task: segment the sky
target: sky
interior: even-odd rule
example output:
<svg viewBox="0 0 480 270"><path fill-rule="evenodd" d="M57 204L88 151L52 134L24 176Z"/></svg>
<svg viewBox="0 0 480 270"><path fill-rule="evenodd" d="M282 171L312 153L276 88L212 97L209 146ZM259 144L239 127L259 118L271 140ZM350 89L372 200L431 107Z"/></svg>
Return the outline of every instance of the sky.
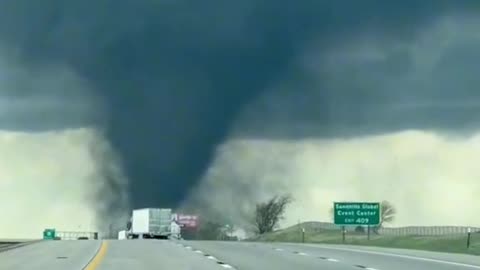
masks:
<svg viewBox="0 0 480 270"><path fill-rule="evenodd" d="M392 199L399 209L398 224L451 224L452 212L435 208L446 191L450 189L454 206L478 202L475 197L464 195L477 188L474 168L480 94L477 90L480 80L477 76L480 38L477 33L479 5L474 1L302 1L294 4L286 1L243 1L235 3L210 0L201 2L160 0L118 1L67 1L47 0L36 3L24 0L4 0L0 4L0 128L5 139L0 147L19 148L16 165L4 165L0 181L7 184L0 192L15 194L22 206L13 206L12 225L31 211L39 211L24 186L43 187L39 181L51 181L52 185L61 187L66 180L75 182L75 193L56 201L46 188L43 209L63 204L64 214L54 214L51 220L38 218L38 228L22 235L33 234L48 223L58 227L96 226L122 223L131 208L150 207L191 207L200 205L205 216L228 213L239 223L245 223L253 203L278 193L290 191L297 199L287 215L286 224L302 219L326 219L331 201L351 198L370 200ZM44 152L43 159L55 164L61 173L50 171L37 162L39 150ZM84 209L85 214L69 224L63 223L66 213ZM44 180L25 175L15 166L35 168ZM467 215L454 217L457 223L479 224L479 220ZM412 201L404 197L412 195L421 206L411 214ZM421 188L437 191L426 197ZM411 193L413 183L421 183L415 193ZM439 211L434 217L423 217L432 211ZM37 142L44 146L44 150L36 149ZM0 160L10 160L10 155L5 154ZM418 169L419 160L427 166ZM54 151L61 144L65 151ZM76 159L73 169L69 158Z"/></svg>

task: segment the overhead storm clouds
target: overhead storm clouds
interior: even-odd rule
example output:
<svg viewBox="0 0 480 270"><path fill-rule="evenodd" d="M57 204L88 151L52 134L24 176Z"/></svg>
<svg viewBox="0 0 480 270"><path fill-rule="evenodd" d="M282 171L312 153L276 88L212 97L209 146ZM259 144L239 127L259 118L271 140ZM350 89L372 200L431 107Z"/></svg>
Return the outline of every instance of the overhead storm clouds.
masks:
<svg viewBox="0 0 480 270"><path fill-rule="evenodd" d="M450 134L462 129L462 135L475 133L477 122L478 79L475 72L479 67L478 34L474 31L479 7L475 1L275 1L116 1L43 1L5 0L0 3L0 43L2 59L16 56L6 67L18 66L29 72L19 80L10 69L0 75L2 102L12 107L1 119L0 126L7 131L44 132L88 127L100 132L116 154L115 163L128 179L128 186L121 185L128 195L131 207L165 206L174 207L199 199L208 205L219 203L204 199L211 194L235 190L238 183L248 192L232 199L246 203L263 197L252 190L262 179L249 167L239 167L240 176L231 174L231 167L222 167L224 155L218 152L239 141L248 142L264 141L278 153L269 157L286 169L294 163L285 153L281 142L302 144L308 140L353 139L414 129ZM288 188L293 182L271 176L272 169L267 165L260 174L266 177L261 194L270 194L272 186ZM241 152L254 148L252 143L229 155L228 164L240 165ZM50 82L40 89L34 75L42 70ZM223 185L212 185L210 174L217 167ZM300 171L288 168L298 186L304 186ZM9 101L20 96L30 105L15 106ZM118 206L115 198L107 200L108 209ZM58 101L54 105L40 106L45 99ZM329 159L324 152L318 152L315 158ZM61 77L76 80L61 84ZM317 181L331 182L342 181L330 178ZM378 167L371 165L367 171L376 171ZM103 200L101 191L96 200Z"/></svg>

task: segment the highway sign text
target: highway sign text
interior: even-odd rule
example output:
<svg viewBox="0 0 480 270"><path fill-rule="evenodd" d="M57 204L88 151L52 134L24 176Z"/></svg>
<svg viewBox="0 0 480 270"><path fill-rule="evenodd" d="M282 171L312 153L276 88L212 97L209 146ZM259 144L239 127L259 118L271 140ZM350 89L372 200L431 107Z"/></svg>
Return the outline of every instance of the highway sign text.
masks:
<svg viewBox="0 0 480 270"><path fill-rule="evenodd" d="M364 202L334 202L334 223L337 225L376 225L380 224L380 203Z"/></svg>

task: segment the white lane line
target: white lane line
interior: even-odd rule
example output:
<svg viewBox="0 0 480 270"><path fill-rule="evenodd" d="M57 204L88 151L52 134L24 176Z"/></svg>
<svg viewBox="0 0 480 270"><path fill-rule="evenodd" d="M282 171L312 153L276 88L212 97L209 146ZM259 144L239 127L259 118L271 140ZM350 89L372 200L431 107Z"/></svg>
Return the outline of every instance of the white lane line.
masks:
<svg viewBox="0 0 480 270"><path fill-rule="evenodd" d="M350 249L346 248L324 247L317 247L320 248L334 250L347 251L361 253L369 254L386 256L402 258L414 260L424 261L450 265L458 266L476 269L480 269L480 266L463 263L460 263L442 260L419 257L414 256L404 255L389 253L371 251Z"/></svg>
<svg viewBox="0 0 480 270"><path fill-rule="evenodd" d="M377 269L369 267L362 265L354 265L354 266L362 269L371 270L377 270Z"/></svg>
<svg viewBox="0 0 480 270"><path fill-rule="evenodd" d="M220 261L215 257L211 255L207 254L204 254L204 252L200 250L194 250L195 253L202 254L207 258L211 260L218 262L216 263L218 264L224 268L229 269L231 269L235 270L235 268L234 267L230 265ZM186 246L187 249L192 250L193 250L193 248L188 246Z"/></svg>
<svg viewBox="0 0 480 270"><path fill-rule="evenodd" d="M275 248L276 251L281 251L279 252L285 251L283 249L279 248Z"/></svg>
<svg viewBox="0 0 480 270"><path fill-rule="evenodd" d="M339 260L333 258L323 257L318 257L319 259L326 260L332 262L339 262Z"/></svg>
<svg viewBox="0 0 480 270"><path fill-rule="evenodd" d="M294 254L302 256L308 256L308 254L303 252L297 251L292 251Z"/></svg>
<svg viewBox="0 0 480 270"><path fill-rule="evenodd" d="M226 264L219 264L223 267L229 269L234 269L234 267L230 265Z"/></svg>

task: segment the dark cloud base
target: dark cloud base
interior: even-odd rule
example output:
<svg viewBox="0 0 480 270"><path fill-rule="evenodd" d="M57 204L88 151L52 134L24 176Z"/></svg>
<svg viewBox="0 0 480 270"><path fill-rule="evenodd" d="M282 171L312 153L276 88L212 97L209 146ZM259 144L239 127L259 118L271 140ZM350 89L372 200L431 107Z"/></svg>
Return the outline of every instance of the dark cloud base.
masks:
<svg viewBox="0 0 480 270"><path fill-rule="evenodd" d="M250 103L262 95L269 85L292 72L292 61L314 38L326 46L335 40L340 40L363 29L373 29L383 35L408 39L416 29L416 25L425 23L446 10L475 7L474 1L302 1L298 2L286 1L178 1L160 0L114 1L106 0L76 1L44 0L35 2L23 0L2 0L0 4L0 38L6 45L20 48L24 63L40 67L45 63L56 62L66 64L91 82L93 90L102 101L108 114L97 124L106 128L108 138L120 155L131 182L129 191L134 207L157 206L176 206L196 183L210 163L216 146L226 138L240 112ZM248 132L248 137L274 136L257 132L256 128Z"/></svg>

